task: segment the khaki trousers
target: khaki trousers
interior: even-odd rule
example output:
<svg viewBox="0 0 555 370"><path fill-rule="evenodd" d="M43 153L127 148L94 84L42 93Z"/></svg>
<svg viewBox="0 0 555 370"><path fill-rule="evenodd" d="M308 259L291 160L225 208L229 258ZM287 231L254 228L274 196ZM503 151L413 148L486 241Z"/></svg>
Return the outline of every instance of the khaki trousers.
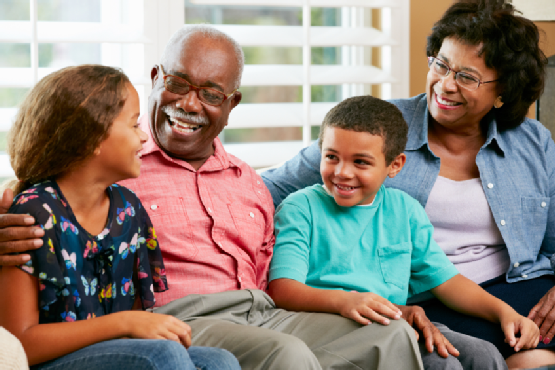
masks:
<svg viewBox="0 0 555 370"><path fill-rule="evenodd" d="M224 348L236 356L244 370L255 369L297 370L310 369L375 369L379 370L400 369L404 370L423 369L419 348L413 329L403 320L392 320L388 326L377 324L363 326L339 315L321 313L293 312L276 308L271 298L261 290L241 290L202 295L190 295L155 309L154 312L172 315L187 323L192 327L193 337L193 345Z"/></svg>

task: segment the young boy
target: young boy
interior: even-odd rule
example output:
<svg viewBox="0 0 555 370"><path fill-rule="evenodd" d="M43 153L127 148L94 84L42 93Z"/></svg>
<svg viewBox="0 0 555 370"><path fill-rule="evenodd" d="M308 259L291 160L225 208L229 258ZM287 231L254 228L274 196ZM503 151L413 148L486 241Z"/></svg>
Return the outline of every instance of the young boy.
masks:
<svg viewBox="0 0 555 370"><path fill-rule="evenodd" d="M475 283L460 274L432 238L433 229L422 206L403 191L387 188L382 185L387 176L394 177L404 166L406 158L403 152L407 138L407 126L400 111L392 104L370 96L361 96L345 100L332 109L325 117L320 131L321 159L320 170L324 184L312 186L292 194L278 207L275 217L276 242L270 269L269 293L278 307L294 310L338 313L363 325L375 322L387 325L390 319L400 319L401 312L397 305L405 305L408 297L429 290L446 305L461 312L500 323L508 343L517 350L536 347L539 339L539 330L532 321L520 315L504 302L490 295ZM476 353L464 353L465 343L459 358L462 363ZM466 341L484 341L464 336Z"/></svg>

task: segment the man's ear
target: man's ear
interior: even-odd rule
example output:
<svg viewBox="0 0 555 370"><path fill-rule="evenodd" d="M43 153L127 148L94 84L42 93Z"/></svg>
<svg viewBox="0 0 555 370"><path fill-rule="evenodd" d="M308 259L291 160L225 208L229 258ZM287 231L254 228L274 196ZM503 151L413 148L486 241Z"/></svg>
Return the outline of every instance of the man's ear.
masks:
<svg viewBox="0 0 555 370"><path fill-rule="evenodd" d="M229 109L232 109L237 106L240 102L242 98L242 94L240 91L236 91L232 97L231 100L231 108Z"/></svg>
<svg viewBox="0 0 555 370"><path fill-rule="evenodd" d="M151 87L153 88L157 80L158 76L158 65L154 65L152 69L151 70L151 77L152 85Z"/></svg>
<svg viewBox="0 0 555 370"><path fill-rule="evenodd" d="M388 176L391 178L395 177L401 170L405 164L406 162L406 155L403 153L401 153L393 160L389 166L389 172Z"/></svg>

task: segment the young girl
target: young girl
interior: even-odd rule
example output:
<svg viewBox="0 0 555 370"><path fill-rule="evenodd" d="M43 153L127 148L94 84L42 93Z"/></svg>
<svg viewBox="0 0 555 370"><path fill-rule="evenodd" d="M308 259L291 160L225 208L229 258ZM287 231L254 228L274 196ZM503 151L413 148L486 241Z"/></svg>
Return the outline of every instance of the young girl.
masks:
<svg viewBox="0 0 555 370"><path fill-rule="evenodd" d="M118 181L140 175L140 162L139 152L148 136L138 128L139 99L136 91L122 72L113 68L96 65L85 65L63 69L42 79L25 99L9 135L9 152L12 166L19 180L15 190L19 193L10 209L10 213L31 214L44 231L43 247L31 253L31 259L19 268L5 267L0 270L0 285L3 293L0 308L0 324L21 340L31 366L38 369L207 369L240 369L238 362L229 352L214 348L191 347L191 331L188 325L173 317L144 311L154 305L154 293L167 290L164 266L151 221L139 200L130 190L113 184Z"/></svg>

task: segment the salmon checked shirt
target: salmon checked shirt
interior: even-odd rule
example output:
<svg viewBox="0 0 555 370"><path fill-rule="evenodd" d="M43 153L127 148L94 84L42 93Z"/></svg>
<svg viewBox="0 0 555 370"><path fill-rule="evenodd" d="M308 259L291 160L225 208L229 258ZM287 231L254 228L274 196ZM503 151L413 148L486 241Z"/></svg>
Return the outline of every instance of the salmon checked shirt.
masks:
<svg viewBox="0 0 555 370"><path fill-rule="evenodd" d="M215 153L196 171L185 161L170 157L158 147L152 138L147 116L143 115L139 120L140 128L150 136L143 146L140 178L122 181L121 185L129 188L137 194L148 213L156 231L165 264L169 290L156 294L156 306L160 306L190 294L203 294L242 289L257 289L266 290L269 265L274 244L273 227L274 206L270 195L262 180L250 166L232 155L226 153L219 139L214 140Z"/></svg>

